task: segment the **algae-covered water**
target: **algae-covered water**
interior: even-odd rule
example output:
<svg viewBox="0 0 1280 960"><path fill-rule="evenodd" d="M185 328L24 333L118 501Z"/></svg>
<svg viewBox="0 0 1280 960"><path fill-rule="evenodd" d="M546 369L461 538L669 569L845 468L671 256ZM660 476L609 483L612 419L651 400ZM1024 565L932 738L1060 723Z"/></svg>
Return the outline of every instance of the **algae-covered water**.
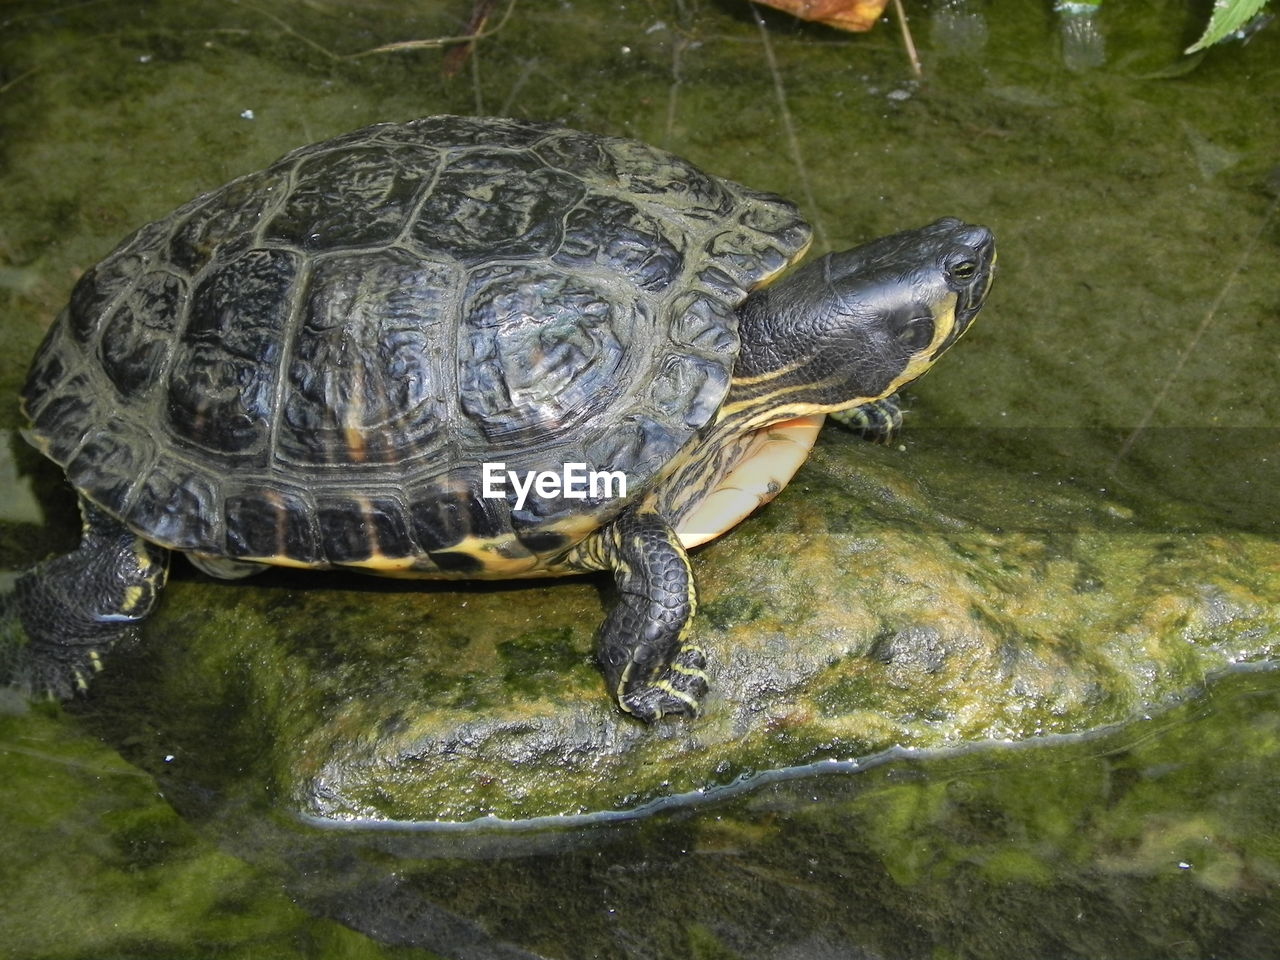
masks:
<svg viewBox="0 0 1280 960"><path fill-rule="evenodd" d="M1280 679L1274 660L1280 437L1280 30L1273 24L1190 59L1180 53L1201 31L1208 5L1106 3L1090 24L1069 24L1045 2L908 2L924 76L914 77L892 22L851 37L735 1L493 3L471 46L462 47L472 3L6 3L0 13L0 398L0 567L13 573L76 541L75 504L56 473L22 445L15 399L30 355L78 276L136 226L298 145L376 121L450 112L524 116L648 140L729 178L795 198L825 251L948 214L988 224L1001 244L997 287L975 328L910 394L902 448L859 453L851 437L832 437L767 514L697 556L709 632L738 637L759 620L785 645L788 610L803 610L804 591L757 578L802 569L816 507L841 562L896 543L892 504L910 502L910 528L958 531L990 597L1008 584L1010 633L996 658L965 671L907 630L859 646L851 603L849 647L872 666L813 699L846 710L845 696L898 712L867 755L845 755L850 741L811 742L812 718L765 710L778 769L697 770L702 758L664 729L671 774L624 815L465 828L311 827L283 794L276 729L249 732L266 672L295 662L264 653L194 656L188 678L157 632L105 673L92 697L65 707L6 698L0 726L0 956L65 958L206 956L659 958L1268 957L1280 940ZM601 609L598 584L584 582L515 590L430 588L430 610L460 607L455 650L471 653L461 629L511 630L522 642L497 648L506 672L477 686L489 698L594 684L589 639ZM169 626L262 609L283 622L312 607L299 576L217 588L176 564ZM1050 675L1101 650L1133 674L1054 689ZM1149 633L1060 632L1073 603L1100 624L1109 598ZM1216 579L1193 637L1170 598L1197 591L1196 554ZM1112 548L1114 533L1142 539L1152 558L1132 583L1158 587L1158 599L1116 588L1135 554ZM842 513L829 480L864 455L872 478L855 488L871 502ZM341 594L336 608L381 604L401 624L413 593L363 589ZM1107 576L1091 572L1072 539L1090 516L1089 538L1106 541ZM1071 563L1073 591L1034 590L1056 563ZM218 681L169 693L201 668ZM312 660L342 661L342 651L307 649ZM895 602L930 607L926 589Z"/></svg>

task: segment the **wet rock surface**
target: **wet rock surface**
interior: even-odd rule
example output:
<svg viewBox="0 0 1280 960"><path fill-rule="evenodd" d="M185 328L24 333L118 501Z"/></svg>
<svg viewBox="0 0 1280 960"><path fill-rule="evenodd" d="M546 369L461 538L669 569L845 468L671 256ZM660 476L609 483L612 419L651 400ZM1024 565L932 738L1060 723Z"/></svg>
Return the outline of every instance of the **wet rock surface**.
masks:
<svg viewBox="0 0 1280 960"><path fill-rule="evenodd" d="M891 747L935 748L1091 730L1146 714L1199 689L1208 675L1239 662L1271 659L1280 633L1280 547L1269 538L1223 524L1188 523L1175 501L1144 501L1029 469L998 471L951 436L912 434L904 449L876 448L831 429L780 499L693 557L702 599L694 630L711 653L712 692L699 719L644 726L616 710L592 659L593 634L612 595L605 579L578 578L527 584L392 583L350 577L281 572L230 585L179 569L141 643L113 658L88 707L117 738L135 740L143 717L168 781L224 792L227 773L263 784L282 808L323 820L463 821L488 816L512 819L635 808L667 796L717 787L760 770L869 756Z"/></svg>

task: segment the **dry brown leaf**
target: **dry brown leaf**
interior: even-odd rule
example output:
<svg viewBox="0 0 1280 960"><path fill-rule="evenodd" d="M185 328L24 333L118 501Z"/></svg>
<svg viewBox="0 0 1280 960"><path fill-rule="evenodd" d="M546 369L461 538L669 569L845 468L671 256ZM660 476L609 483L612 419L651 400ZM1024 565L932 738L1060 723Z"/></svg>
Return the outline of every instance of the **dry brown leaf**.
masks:
<svg viewBox="0 0 1280 960"><path fill-rule="evenodd" d="M864 32L870 30L882 14L888 0L756 0L766 5L789 13L801 19L816 21L835 28L853 32Z"/></svg>

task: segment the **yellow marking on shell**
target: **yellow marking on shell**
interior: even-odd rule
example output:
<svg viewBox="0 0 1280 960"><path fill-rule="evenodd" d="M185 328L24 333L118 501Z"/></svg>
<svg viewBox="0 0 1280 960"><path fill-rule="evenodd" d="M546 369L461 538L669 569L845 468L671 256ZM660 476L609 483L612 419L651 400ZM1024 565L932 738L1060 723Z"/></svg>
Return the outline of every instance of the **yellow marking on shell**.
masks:
<svg viewBox="0 0 1280 960"><path fill-rule="evenodd" d="M472 557L481 565L480 573L486 577L500 578L528 575L540 565L540 559L523 547L515 537L496 539L467 538L439 553L454 554Z"/></svg>
<svg viewBox="0 0 1280 960"><path fill-rule="evenodd" d="M352 462L362 463L367 460L367 451L362 430L348 422L344 427L344 437L348 450L348 454ZM348 420L351 416L350 410L348 411Z"/></svg>
<svg viewBox="0 0 1280 960"><path fill-rule="evenodd" d="M327 569L330 565L323 563L319 563L296 559L281 553L280 554L234 557L235 561L240 563L287 567L297 569Z"/></svg>
<svg viewBox="0 0 1280 960"><path fill-rule="evenodd" d="M275 555L282 560L286 559L287 541L287 516L283 500L279 493L270 489L266 494L267 500L275 512ZM312 564L303 563L302 566L312 566Z"/></svg>
<svg viewBox="0 0 1280 960"><path fill-rule="evenodd" d="M530 552L513 535L495 539L469 538L439 553L459 553L473 557L482 564L482 569L473 572L461 573L428 571L416 575L429 578L452 579L498 579L551 577L577 575L588 572L582 568L555 561L556 557L539 556ZM597 521L590 516L572 516L546 527L545 532L556 534L564 538L563 548L558 548L556 553L568 552L581 544L591 534L599 529ZM512 557L512 551L519 549L520 554Z"/></svg>
<svg viewBox="0 0 1280 960"><path fill-rule="evenodd" d="M360 560L351 560L338 563L317 563L301 561L285 556L260 556L235 558L243 563L311 570L350 570L364 574L395 579L420 580L495 580L571 576L582 574L586 571L559 566L551 567L539 567L537 558L530 558L524 565L508 562L492 562L489 558L479 556L474 550L459 550L455 548L447 552L457 552L475 556L486 565L484 569L472 571L451 571L426 568L418 565L431 562L429 557L392 557L376 555Z"/></svg>
<svg viewBox="0 0 1280 960"><path fill-rule="evenodd" d="M282 554L239 557L234 559L240 563L318 570L331 569L348 569L367 574L400 579L433 579L454 580L534 578L577 575L586 571L561 564L548 566L545 559L526 551L520 556L510 556L512 548L525 549L516 538L508 536L494 539L468 538L450 548L435 552L459 554L472 557L482 565L480 569L472 571L446 571L424 566L433 563L427 555L392 556L376 550L367 558L334 563L301 561ZM548 530L569 537L566 548L574 545L595 528L594 522L558 523Z"/></svg>
<svg viewBox="0 0 1280 960"><path fill-rule="evenodd" d="M25 441L42 454L52 460L51 449L51 443L48 438L32 429L23 429L18 431ZM22 414L30 419L25 410L25 403L21 401Z"/></svg>
<svg viewBox="0 0 1280 960"><path fill-rule="evenodd" d="M575 575L585 571L564 565L549 565L546 557L532 553L513 535L496 538L470 537L436 554L459 554L472 557L481 565L481 569L467 572L440 571L420 568L418 564L431 561L429 557L412 556L405 558L386 556L377 551L368 559L344 563L342 567L353 567L376 575L416 579L512 579ZM566 519L548 527L546 531L565 537L565 550L575 546L596 529L596 522L588 517Z"/></svg>
<svg viewBox="0 0 1280 960"><path fill-rule="evenodd" d="M385 561L389 559L383 553L377 535L377 524L374 518L374 513L371 500L364 496L357 496L355 500L361 513L363 523L362 528L367 534L371 556L368 560L373 561L370 565L373 569L388 569L387 564L379 561Z"/></svg>
<svg viewBox="0 0 1280 960"><path fill-rule="evenodd" d="M732 528L761 506L767 503L783 489L808 456L816 440L826 416L817 414L777 423L757 431L741 457L731 467L678 523L676 531L684 548L690 549L715 538Z"/></svg>
<svg viewBox="0 0 1280 960"><path fill-rule="evenodd" d="M88 658L91 666L95 673L100 673L103 669L104 665L101 657L99 653L95 648L88 651Z"/></svg>
<svg viewBox="0 0 1280 960"><path fill-rule="evenodd" d="M578 575L589 571L557 561L557 557L532 554L513 535L496 538L470 537L438 553L454 553L472 557L482 565L475 571L450 571L431 568L431 558L426 555L393 556L382 552L375 540L371 544L373 553L367 558L338 563L304 561L289 557L282 550L274 554L238 557L233 560L234 564L277 566L310 570L348 569L367 574L400 579L429 579L454 580L539 578ZM598 529L598 522L592 516L572 516L545 527L545 532L558 534L565 539L563 552L569 551ZM221 559L213 557L214 565Z"/></svg>
<svg viewBox="0 0 1280 960"><path fill-rule="evenodd" d="M362 571L378 575L412 577L412 566L419 561L415 556L399 557L388 556L376 549L369 557L361 560L344 562L341 566L345 568L350 567L357 568Z"/></svg>
<svg viewBox="0 0 1280 960"><path fill-rule="evenodd" d="M361 464L367 460L367 450L361 423L363 411L363 403L359 398L363 395L364 385L363 366L356 362L352 367L353 378L343 413L343 430L350 460Z"/></svg>

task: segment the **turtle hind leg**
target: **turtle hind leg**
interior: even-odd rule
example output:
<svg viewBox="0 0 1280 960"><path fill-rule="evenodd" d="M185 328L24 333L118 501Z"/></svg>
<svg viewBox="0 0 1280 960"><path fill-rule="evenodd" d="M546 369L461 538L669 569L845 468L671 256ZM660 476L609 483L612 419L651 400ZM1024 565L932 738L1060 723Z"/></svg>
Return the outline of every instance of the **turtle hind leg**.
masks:
<svg viewBox="0 0 1280 960"><path fill-rule="evenodd" d="M685 638L696 607L695 587L686 553L674 531L656 510L632 507L593 536L581 549L589 567L612 570L619 598L605 620L598 635L597 652L608 686L623 710L649 723L669 714L696 716L708 686L704 652Z"/></svg>
<svg viewBox="0 0 1280 960"><path fill-rule="evenodd" d="M5 611L21 630L9 626L0 657L8 682L28 691L64 699L87 688L90 677L100 669L103 656L111 646L134 633L137 623L149 614L166 579L168 552L142 539L107 514L82 499L83 530L80 546L73 552L44 561L18 579Z"/></svg>

